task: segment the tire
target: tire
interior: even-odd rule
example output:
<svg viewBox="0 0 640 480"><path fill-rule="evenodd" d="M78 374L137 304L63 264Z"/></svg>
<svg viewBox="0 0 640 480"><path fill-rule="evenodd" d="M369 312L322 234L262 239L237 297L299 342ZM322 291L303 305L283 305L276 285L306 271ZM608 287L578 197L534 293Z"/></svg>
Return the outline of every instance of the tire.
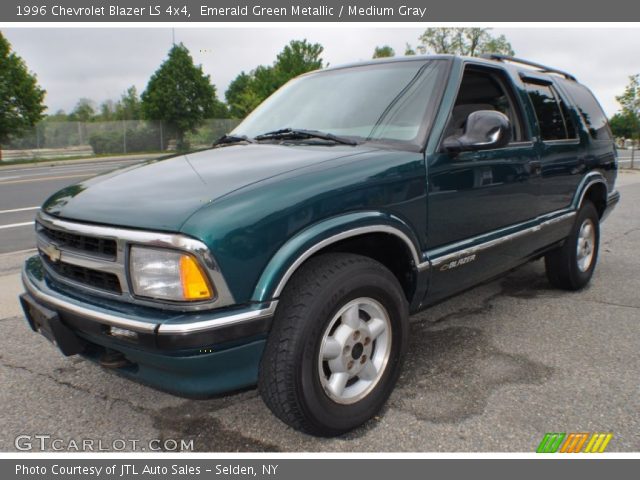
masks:
<svg viewBox="0 0 640 480"><path fill-rule="evenodd" d="M588 284L595 270L599 249L600 229L599 216L594 204L586 200L577 214L575 223L569 235L562 246L548 253L545 257L545 264L547 276L550 283L555 287L571 291L580 290Z"/></svg>
<svg viewBox="0 0 640 480"><path fill-rule="evenodd" d="M383 265L367 257L352 254L332 253L312 258L294 274L281 297L261 362L258 387L264 402L277 417L293 428L313 435L329 437L343 434L366 422L380 410L389 396L398 378L408 339L408 304L403 291L395 276Z"/></svg>

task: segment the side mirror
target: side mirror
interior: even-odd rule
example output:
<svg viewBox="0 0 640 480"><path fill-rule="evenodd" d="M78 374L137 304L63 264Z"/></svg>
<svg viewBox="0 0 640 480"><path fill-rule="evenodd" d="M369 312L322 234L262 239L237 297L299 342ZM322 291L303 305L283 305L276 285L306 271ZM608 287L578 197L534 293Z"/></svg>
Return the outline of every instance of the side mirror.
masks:
<svg viewBox="0 0 640 480"><path fill-rule="evenodd" d="M464 133L459 136L451 136L446 138L443 143L444 149L449 152L456 153L465 151L494 149L506 146L511 141L511 125L507 116L497 111L489 110L480 110L471 113L467 118Z"/></svg>

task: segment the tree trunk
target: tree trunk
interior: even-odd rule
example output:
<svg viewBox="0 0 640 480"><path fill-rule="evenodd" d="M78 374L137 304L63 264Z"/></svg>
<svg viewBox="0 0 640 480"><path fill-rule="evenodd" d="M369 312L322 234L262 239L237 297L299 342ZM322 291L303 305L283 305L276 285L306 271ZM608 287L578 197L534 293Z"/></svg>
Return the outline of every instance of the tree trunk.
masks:
<svg viewBox="0 0 640 480"><path fill-rule="evenodd" d="M176 150L179 151L184 151L188 150L189 147L187 142L185 138L186 132L179 130L177 131L176 140Z"/></svg>

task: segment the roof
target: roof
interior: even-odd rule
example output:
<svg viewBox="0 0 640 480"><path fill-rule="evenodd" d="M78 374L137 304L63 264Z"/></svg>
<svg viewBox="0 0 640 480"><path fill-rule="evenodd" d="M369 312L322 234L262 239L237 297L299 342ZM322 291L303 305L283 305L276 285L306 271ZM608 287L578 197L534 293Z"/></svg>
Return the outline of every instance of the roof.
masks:
<svg viewBox="0 0 640 480"><path fill-rule="evenodd" d="M497 54L487 54L476 57L464 56L445 54L439 55L418 55L395 57L388 57L344 64L325 69L322 71L329 71L360 66L373 65L383 63L394 63L421 60L444 59L449 60L460 59L463 61L472 61L475 63L485 64L493 66L498 65L504 66L509 65L509 69L519 72L534 72L538 74L552 74L561 76L569 80L577 81L574 76L564 71L558 69L534 62L516 57Z"/></svg>

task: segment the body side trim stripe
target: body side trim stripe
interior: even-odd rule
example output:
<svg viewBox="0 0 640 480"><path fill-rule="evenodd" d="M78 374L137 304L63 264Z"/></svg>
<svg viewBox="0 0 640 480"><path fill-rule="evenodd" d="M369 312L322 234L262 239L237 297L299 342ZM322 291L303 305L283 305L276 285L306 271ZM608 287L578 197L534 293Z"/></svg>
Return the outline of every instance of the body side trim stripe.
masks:
<svg viewBox="0 0 640 480"><path fill-rule="evenodd" d="M484 237L489 237L498 233L499 231L492 231L470 239L466 239L448 246L438 247L430 252L426 251L426 256L431 260L431 266L435 267L459 257L469 255L515 239L521 236L534 233L546 227L558 222L570 219L576 215L577 210L566 209L548 213L533 220L541 222L528 228L524 228L491 240L474 245L474 243L480 241ZM579 208L589 187L597 183L603 183L608 193L608 186L604 177L599 171L591 171L584 176L577 188L571 204L571 208ZM445 250L456 247L461 248L434 258L434 251ZM523 227L532 221L530 221L505 228L514 228ZM471 245L466 248L465 245Z"/></svg>
<svg viewBox="0 0 640 480"><path fill-rule="evenodd" d="M473 254L516 239L520 237L538 232L544 228L559 222L571 219L576 215L575 211L562 211L554 213L559 214L530 227L521 229L494 239L473 245L474 241L477 241L483 237L491 236L495 231L483 235L463 242L465 244L473 244L467 247L464 247L431 260L431 265L435 267L459 257Z"/></svg>
<svg viewBox="0 0 640 480"><path fill-rule="evenodd" d="M268 307L264 308L225 316L208 320L186 323L178 323L172 324L164 323L160 325L157 331L158 335L179 334L192 333L205 330L213 330L264 318L273 316L279 301L275 300L269 303Z"/></svg>

